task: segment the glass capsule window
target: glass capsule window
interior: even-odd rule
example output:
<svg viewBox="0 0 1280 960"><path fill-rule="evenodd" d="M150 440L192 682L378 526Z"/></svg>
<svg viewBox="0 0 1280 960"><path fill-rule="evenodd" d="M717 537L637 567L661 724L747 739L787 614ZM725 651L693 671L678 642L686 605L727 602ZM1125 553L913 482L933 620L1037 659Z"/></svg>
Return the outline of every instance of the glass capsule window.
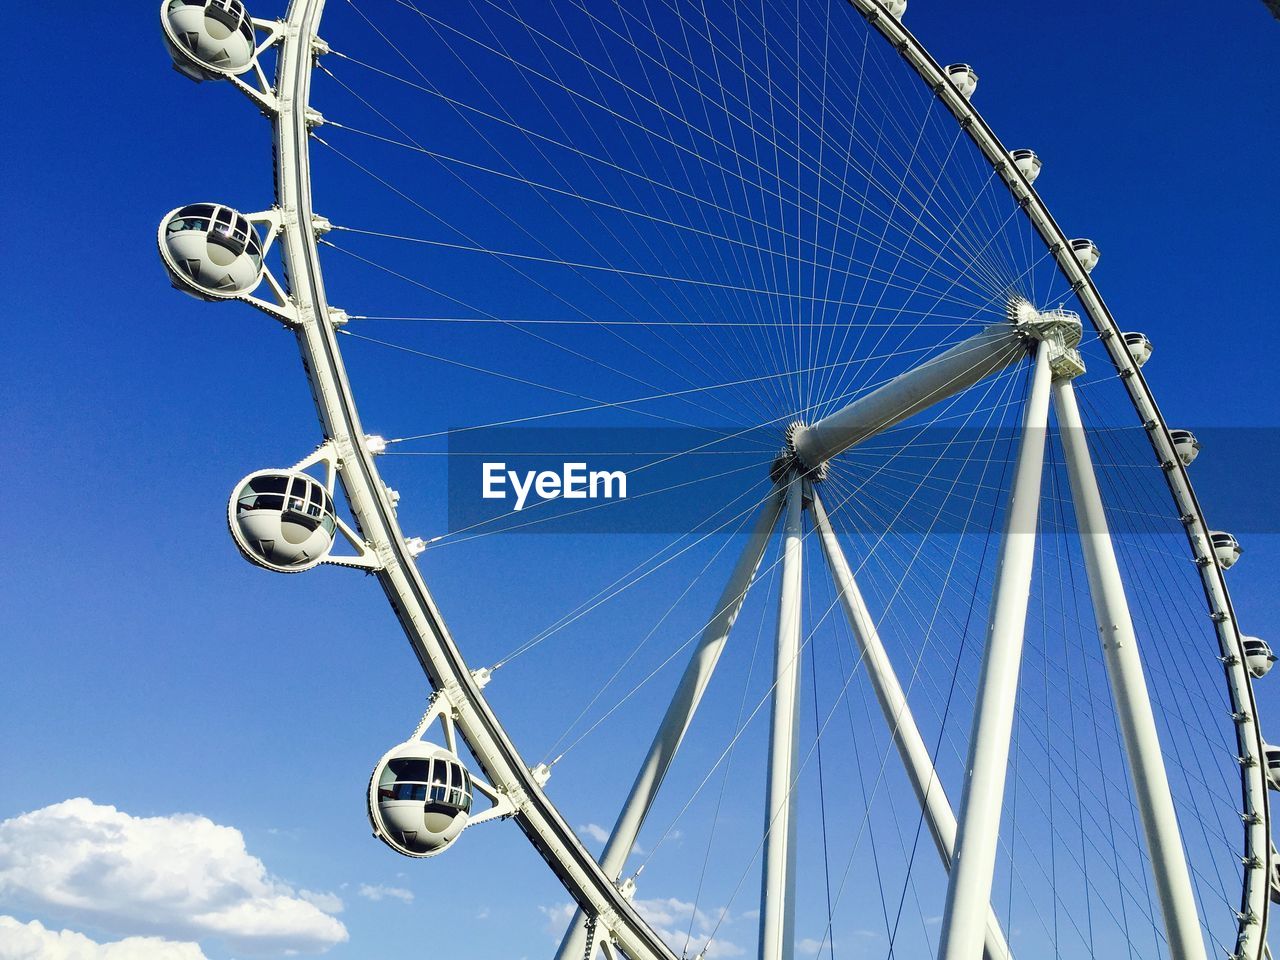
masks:
<svg viewBox="0 0 1280 960"><path fill-rule="evenodd" d="M169 223L166 231L172 233L189 230L208 231L217 207L211 204L192 204L180 209Z"/></svg>
<svg viewBox="0 0 1280 960"><path fill-rule="evenodd" d="M245 218L229 208L223 207L216 210L209 236L209 240L223 246L238 255L245 252L249 243L250 226Z"/></svg>
<svg viewBox="0 0 1280 960"><path fill-rule="evenodd" d="M205 16L220 23L229 30L238 32L253 44L255 38L251 20L244 5L238 0L209 0L205 5Z"/></svg>
<svg viewBox="0 0 1280 960"><path fill-rule="evenodd" d="M331 536L336 526L335 511L331 496L320 481L302 475L264 474L249 479L237 497L237 513L258 510L269 510L288 514L295 518L303 518L307 524L323 526Z"/></svg>
<svg viewBox="0 0 1280 960"><path fill-rule="evenodd" d="M169 222L166 232L171 234L183 231L200 231L206 233L208 240L222 246L236 255L247 254L257 268L262 265L262 246L256 230L252 227L247 218L230 208L211 204L192 204L180 209Z"/></svg>
<svg viewBox="0 0 1280 960"><path fill-rule="evenodd" d="M426 759L412 758L398 758L390 761L380 778L378 793L379 799L424 801L438 807L442 806L463 813L469 813L472 803L472 791L471 778L463 765L447 758Z"/></svg>

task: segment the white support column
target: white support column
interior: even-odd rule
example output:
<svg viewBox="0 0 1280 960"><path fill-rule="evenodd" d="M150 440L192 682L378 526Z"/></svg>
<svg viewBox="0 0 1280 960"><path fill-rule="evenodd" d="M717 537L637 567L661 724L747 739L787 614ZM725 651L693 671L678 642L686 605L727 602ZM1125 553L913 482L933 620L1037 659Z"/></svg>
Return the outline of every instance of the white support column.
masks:
<svg viewBox="0 0 1280 960"><path fill-rule="evenodd" d="M916 724L905 694L883 644L818 494L813 491L811 507L814 525L819 534L825 557L833 577L843 609L859 648L863 665L874 691L945 868L951 870L957 827L954 812L936 773L930 752ZM986 960L1008 960L1010 953L995 913L988 907L984 947Z"/></svg>
<svg viewBox="0 0 1280 960"><path fill-rule="evenodd" d="M794 953L796 795L794 791L799 727L799 693L801 638L801 592L803 533L803 479L793 474L786 487L783 557L775 658L775 685L773 690L760 913L759 960L792 960Z"/></svg>
<svg viewBox="0 0 1280 960"><path fill-rule="evenodd" d="M1000 552L981 675L975 705L965 785L962 797L954 862L950 875L938 956L942 960L978 960L982 958L999 833L1034 556L1050 392L1050 344L1042 341L1036 348L1032 386L1024 411L1021 441Z"/></svg>
<svg viewBox="0 0 1280 960"><path fill-rule="evenodd" d="M606 874L617 881L646 817L697 709L717 664L778 521L784 502L783 490L775 487L761 508L731 575L699 640L652 742L601 856L600 863ZM557 960L582 960L587 946L586 916L578 909L556 955Z"/></svg>
<svg viewBox="0 0 1280 960"><path fill-rule="evenodd" d="M1104 658L1146 842L1153 877L1162 912L1172 960L1205 960L1206 955L1192 886L1131 616L1071 379L1055 380L1053 391L1085 566Z"/></svg>

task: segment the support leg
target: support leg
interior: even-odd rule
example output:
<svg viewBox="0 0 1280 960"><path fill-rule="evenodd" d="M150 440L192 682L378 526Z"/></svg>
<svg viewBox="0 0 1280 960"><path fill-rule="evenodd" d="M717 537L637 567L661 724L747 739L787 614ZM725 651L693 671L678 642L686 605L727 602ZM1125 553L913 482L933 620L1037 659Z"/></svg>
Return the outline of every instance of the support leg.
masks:
<svg viewBox="0 0 1280 960"><path fill-rule="evenodd" d="M1206 960L1193 890L1132 621L1071 379L1056 380L1053 391L1089 586L1106 667L1167 935L1170 955L1175 960Z"/></svg>
<svg viewBox="0 0 1280 960"><path fill-rule="evenodd" d="M859 648L863 665L874 691L945 868L951 870L957 829L956 819L950 803L936 774L931 755L917 726L904 692L828 517L821 499L815 490L812 495L812 517L846 617ZM986 960L1009 960L1009 949L993 910L988 907L984 946Z"/></svg>
<svg viewBox="0 0 1280 960"><path fill-rule="evenodd" d="M1048 345L1040 342L1036 349L1032 385L1024 413L1021 441L1000 552L985 651L976 702L953 868L950 873L938 960L979 960L983 952L999 833L1034 556L1051 380Z"/></svg>
<svg viewBox="0 0 1280 960"><path fill-rule="evenodd" d="M792 960L794 953L794 898L796 851L795 844L795 771L799 726L799 692L801 636L801 590L803 531L803 481L797 476L787 482L782 573L777 634L769 758L760 916L759 960Z"/></svg>
<svg viewBox="0 0 1280 960"><path fill-rule="evenodd" d="M784 493L775 487L762 507L736 565L679 683L601 856L601 865L610 877L618 878L669 767L691 722L716 666L774 530L783 507ZM587 946L586 916L578 910L556 953L557 960L582 960Z"/></svg>

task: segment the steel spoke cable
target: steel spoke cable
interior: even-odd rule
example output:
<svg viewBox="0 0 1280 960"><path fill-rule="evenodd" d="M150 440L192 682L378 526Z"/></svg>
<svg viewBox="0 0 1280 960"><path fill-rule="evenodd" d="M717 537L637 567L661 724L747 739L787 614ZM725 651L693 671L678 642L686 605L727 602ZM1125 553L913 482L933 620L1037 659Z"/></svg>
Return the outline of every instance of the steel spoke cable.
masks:
<svg viewBox="0 0 1280 960"><path fill-rule="evenodd" d="M785 360L774 347L774 342L772 338L762 338L768 353L768 362L776 366ZM758 320L766 320L766 306L756 300L750 305ZM693 178L688 168L686 156L682 154L677 157L685 174L686 180L692 183ZM763 252L757 249L757 261L760 267L757 282L761 282L764 274L763 265ZM649 84L651 96L656 99L658 95L652 77L646 73L646 79ZM759 342L754 342L756 357L765 362L765 350L761 349ZM722 267L727 267L722 252L716 247L717 254ZM728 178L721 170L721 179L727 193L728 187ZM778 321L778 312L779 304L773 303L774 321ZM670 122L664 118L664 125L667 129L668 135L672 135ZM704 218L706 224L706 207L698 207ZM745 259L746 251L734 251L741 254L740 264ZM780 393L777 397L778 406L785 403ZM742 223L738 220L739 238L742 238ZM677 98L676 103L684 114L683 103ZM559 8L556 11L563 24L563 16ZM752 231L754 236L756 230L755 224L752 224ZM730 143L734 143L731 129ZM630 43L631 49L636 49L634 43ZM735 332L735 340L742 344L737 337ZM703 104L704 112L707 107ZM634 155L638 161L638 154ZM687 115L685 119L687 124Z"/></svg>
<svg viewBox="0 0 1280 960"><path fill-rule="evenodd" d="M1228 854L1233 854L1231 842L1222 830L1221 819L1212 825L1201 804L1201 794L1215 790L1204 769L1204 751L1192 751L1196 767L1190 768L1184 758L1183 737L1162 737L1162 745L1166 747L1166 759L1172 759L1186 781L1196 783L1200 789L1187 790L1188 803L1174 797L1181 814L1192 812L1206 850L1212 850L1218 842ZM1208 712L1230 712L1220 704L1213 704L1199 686L1193 690L1186 682L1186 677L1201 675L1197 665L1191 661L1184 645L1169 643L1165 649L1183 657L1184 669L1169 672L1158 664L1147 672L1152 678L1180 688L1182 697L1174 693L1167 698L1173 703L1172 711L1167 709L1158 687L1152 688L1153 698L1163 718L1171 725L1175 718L1187 736L1203 736L1203 724L1190 724L1184 709L1185 698L1195 696ZM1166 570L1152 579L1163 594L1162 602L1154 605L1149 590L1133 590L1140 612L1135 619L1139 628L1153 631L1160 620L1168 622L1168 635L1179 636L1185 632L1172 620L1173 596L1168 585L1177 579L1168 556L1160 556ZM1195 859L1188 862L1193 874L1202 928L1212 935L1208 919L1212 914L1205 901L1205 886L1228 911L1235 908L1222 891L1228 888L1221 871L1220 857L1214 857L1211 861L1216 873L1210 882L1203 876ZM1128 537L1116 541L1122 565L1132 569L1138 567ZM1106 431L1089 431L1101 447L1118 446L1119 438ZM1138 491L1127 472L1121 479L1126 502L1138 497ZM1228 794L1219 795L1220 809L1230 809L1229 785L1224 768L1219 764L1218 771ZM1091 423L1103 421L1086 394L1082 399ZM1229 756L1235 756L1222 731L1221 742L1209 746L1221 749ZM1150 521L1143 532L1148 536L1160 536L1160 531ZM1208 833L1212 827L1217 835L1211 840Z"/></svg>
<svg viewBox="0 0 1280 960"><path fill-rule="evenodd" d="M671 824L667 829L663 836L664 839L679 821L685 810L687 810L701 789L701 784L690 798L681 812L672 820ZM821 620L818 624L811 628L808 634L801 645L801 653L807 646L821 624ZM824 730L834 716L838 707L838 701L837 703L828 715L823 725ZM800 766L800 771L804 771L803 770L813 752L812 749L806 755ZM757 707L757 712L760 708L760 705L768 701L768 700L771 695L772 688L771 686L770 691ZM825 620L826 615L830 615L830 610L834 608L835 605L833 601L833 604L824 615L823 620ZM654 847L654 851L661 846L662 840L661 838ZM758 855L760 847L758 846L755 853L752 858L753 863L756 855ZM736 742L737 738L741 736L742 731L741 729L735 737L733 742ZM881 772L881 776L883 776L884 765L882 762ZM842 697L847 689L847 684L844 691L843 689L841 695ZM804 533L804 539L808 537L810 533ZM720 922L723 922L724 915L722 912ZM702 785L705 785L707 779L704 779ZM740 881L737 889L740 889L741 883L741 879ZM761 843L761 847L764 842L762 838ZM711 772L714 772L715 767L713 767ZM797 773L797 780L798 782L799 773ZM716 930L720 924L718 922ZM852 681L852 675L849 680ZM748 864L748 869L750 868L750 864ZM794 789L794 785L793 783L792 789ZM653 855L651 851L650 857ZM885 759L887 762L887 755ZM708 779L710 775L708 774ZM745 872L743 876L745 877Z"/></svg>
<svg viewBox="0 0 1280 960"><path fill-rule="evenodd" d="M618 409L646 414L638 409L638 405L678 397L686 393L727 388L742 385L734 380L728 383L707 385L689 390L680 390L659 394L608 401L594 402L586 406L550 411L545 413L402 437L388 438L387 444L395 444L437 438L447 435L613 409ZM490 374L501 379L511 379L555 392L568 393L559 389L452 359L394 343L344 330L343 335L446 364L456 365L481 373ZM783 425L796 416L810 411L794 409L768 423L751 425L747 432L774 425ZM865 384L845 395L844 400L850 400L888 382ZM717 431L715 427L672 420L680 425L707 431ZM786 371L750 379L775 379L792 375Z"/></svg>
<svg viewBox="0 0 1280 960"><path fill-rule="evenodd" d="M893 751L890 745L886 750L881 759L880 769L877 776L876 785L873 791L873 798L883 781L884 773L887 766L889 753ZM830 723L837 710L840 699L844 697L847 691L847 683L845 687L841 692L837 700L837 704L833 706L832 710L828 715L824 722L823 727L825 730L826 725ZM821 622L813 627L805 638L801 645L800 655L803 655L804 650L808 645ZM841 885L838 889L835 903L838 904L843 893L844 888L844 884L847 879L849 866L846 866L846 870L842 880ZM862 825L859 831L859 836L866 829L870 812L870 806L868 803L866 811L862 820ZM721 914L712 933L712 938L719 928L727 914L728 904ZM799 773L803 771L812 753L812 749L805 756L799 767L797 775L797 781L798 783ZM764 843L763 837L748 864L747 870L749 871L751 865L754 861ZM746 871L744 871L735 888L735 898L737 893L741 889L741 885L746 876ZM828 930L824 932L823 943L825 944L826 939L830 932L829 928ZM844 504L840 504L835 507L833 512L837 512L842 508ZM761 703L767 702L772 690L772 686L769 693ZM672 822L672 826L679 821L679 815ZM858 663L861 663L862 656L859 654ZM852 865L852 854L848 865ZM809 532L803 535L807 539ZM850 683L854 674L850 674ZM696 796L697 792L696 790L693 795ZM693 802L691 797L689 803ZM687 803L685 809L690 805ZM731 905L733 898L730 898ZM826 612L830 614L830 609ZM672 827L668 827L669 832ZM856 843L854 849L856 853ZM740 732L737 736L741 736ZM835 604L833 603L832 610ZM794 783L792 788L794 790Z"/></svg>
<svg viewBox="0 0 1280 960"><path fill-rule="evenodd" d="M686 954L689 948L710 860L721 809L726 795L734 754L732 747L727 758L712 818L712 823L700 870L684 947ZM760 604L760 613L750 659L734 724L734 730L741 727L762 639L768 604ZM769 567L769 581L762 591L767 598L773 594L780 565L776 560ZM774 549L781 551L781 545L779 540Z"/></svg>
<svg viewBox="0 0 1280 960"><path fill-rule="evenodd" d="M553 766L563 758L563 753L555 753L572 731L591 710L608 689L639 654L679 605L690 593L733 540L726 536L707 561L661 615L652 624L641 640L621 662L546 750L542 756L545 763L554 755L548 765ZM748 511L734 532L740 535L746 530L753 517ZM719 612L718 609L689 639L689 644L698 638ZM663 666L672 661L674 655L663 662ZM686 644L681 646L680 650L685 649Z"/></svg>
<svg viewBox="0 0 1280 960"><path fill-rule="evenodd" d="M431 156L442 161L454 162L459 164L470 165L467 161L463 161L457 158L449 157L427 149L418 144L395 141L390 138L383 137L379 135L343 124L335 122L335 126L342 129L396 145ZM610 202L575 194L575 198L591 203L596 203L618 207L618 205ZM758 242L748 244L744 241L726 237L725 238L729 242L743 244L752 249L763 250L760 246ZM777 231L779 229L767 223L754 220L750 220L752 224L767 230ZM697 201L706 202L704 198L685 192L680 192L683 198ZM736 216L740 216L739 212L720 207L714 207L718 212L731 214ZM665 184L646 178L646 182L656 186L663 186L675 189L669 185ZM347 89L352 89L329 71L324 71ZM524 178L515 178L521 180L531 186L541 186ZM568 145L559 143L550 138L542 138L549 140L553 143L568 148ZM370 66L352 58L349 57L345 58L365 66ZM685 229L697 229L690 226L684 226L677 224L671 224ZM512 176L502 174L497 171L493 171L494 175L505 176ZM913 262L918 263L924 262L913 258ZM953 278L952 274L945 275L949 279ZM654 218L655 220L666 222L661 218ZM555 189L547 185L546 189L550 190ZM638 216L647 216L642 213L637 213ZM622 171L632 173L634 171ZM632 211L626 210L629 214ZM457 105L461 107L466 105Z"/></svg>
<svg viewBox="0 0 1280 960"><path fill-rule="evenodd" d="M799 327L805 325L801 322L793 324L790 328L795 334L804 333L807 331L800 331ZM1007 247L1009 238L1007 233L1000 233L997 243L1004 243ZM1052 776L1052 763L1046 768L1050 771L1049 775ZM1034 278L1034 271L1030 271L1033 278ZM1180 648L1180 652L1186 649L1184 648ZM797 98L797 102L800 98L798 93ZM800 57L799 53L797 53L797 59ZM1048 661L1046 656L1046 666ZM1042 614L1042 619L1044 619L1043 612ZM1021 755L1021 749L1018 754ZM1132 805L1130 802L1130 806L1132 810ZM1046 721L1046 729L1048 725ZM1045 609L1043 606L1042 611ZM797 71L798 74L801 71ZM1021 221L1019 221L1019 222L1021 226ZM1042 551L1042 557L1043 555L1043 549Z"/></svg>
<svg viewBox="0 0 1280 960"><path fill-rule="evenodd" d="M398 77L394 74L379 69L349 56L344 57L369 69L373 69L393 79L397 79L412 86L419 88L428 93L435 93L437 92L429 88L425 88L406 79ZM478 112L495 119L499 119L478 108L470 108L472 109L476 109ZM468 108L468 105L460 103L456 101L450 101L460 108ZM553 138L542 137L545 139L553 143L561 143ZM874 185L876 181L868 173L868 180ZM911 216L911 211L907 208L903 208L903 212ZM763 189L762 184L757 184L757 187ZM532 134L532 131L525 131L531 134ZM777 195L781 200L781 194ZM720 170L724 171L723 166ZM560 144L563 146L568 146L564 144Z"/></svg>
<svg viewBox="0 0 1280 960"><path fill-rule="evenodd" d="M686 295L686 302L688 306L690 313L696 314L697 310L691 302L687 298L687 291L679 291ZM726 266L723 255L717 247L716 251L719 258L722 266ZM568 131L564 128L563 124L558 121L557 120L557 124L560 128L562 133L568 136ZM674 256L675 252L671 245L669 239L664 238L666 241L669 250ZM642 239L642 241L647 249L652 253L653 252L652 248L647 241ZM662 293L670 299L671 295L671 291L663 289ZM536 89L535 90L531 84L529 86L530 91L536 96L538 96ZM687 254L689 253L687 244L685 244L685 249ZM581 108L575 102L575 106L578 106L579 112L581 115ZM610 230L611 235L613 232L611 228L605 227ZM705 360L706 354L702 354ZM640 158L636 157L637 163ZM472 71L472 75L475 76L474 71ZM583 120L587 119L584 115ZM554 117L554 113L552 110L552 114ZM683 164L683 156L681 160ZM603 226L603 221L600 221L602 224ZM470 69L469 65L468 67L469 71ZM632 284L632 285L634 289L634 284ZM604 146L602 142L602 147ZM599 221L599 218L596 219ZM566 183L568 182L566 179Z"/></svg>
<svg viewBox="0 0 1280 960"><path fill-rule="evenodd" d="M328 147L344 159L351 163L372 178L394 192L398 195L407 200L426 213L431 213L424 207L415 201L406 194L396 188L388 182L373 172L328 143L319 137L314 137L315 140ZM579 353L571 350L563 345L555 342L543 337L538 337L534 335L538 339L549 344L556 346L560 349L565 350L591 362L599 363L599 361ZM557 299L560 299L564 304L572 309L574 309L573 305L557 295ZM335 229L346 230L353 232L360 232L348 227L338 227ZM622 340L634 348L636 348L635 344L622 337L618 338ZM343 249L332 243L332 241L324 241L338 249ZM657 362L655 358L653 358L651 354L645 353L648 358ZM521 271L517 270L517 272L529 279L528 275ZM631 375L626 375L633 379L638 379ZM620 372L614 368L610 367L616 372ZM666 369L670 370L671 369L668 365ZM529 331L523 331L521 332L529 333ZM424 285L418 284L427 289ZM543 284L543 289L548 289L544 286ZM449 298L451 299L455 299L455 303L457 298ZM642 383L646 381L638 381ZM461 305L466 306L466 304Z"/></svg>
<svg viewBox="0 0 1280 960"><path fill-rule="evenodd" d="M912 850L907 862L907 878L904 884L897 908L897 916L889 933L890 953L892 953L901 916L903 902L908 888L911 882L912 868L924 821L924 811L922 810L918 819L915 840ZM881 602L882 619L887 618L892 610L894 603L900 596L905 578L915 566L927 538L922 537L921 542L907 570L899 581L892 596L887 600ZM927 642L921 645L921 653L914 666L912 675L905 693L909 695L910 690L914 685L922 661L927 648ZM837 897L837 902L843 894L844 887L852 861L852 854L849 863L846 868ZM962 543L957 541L956 552L953 556L952 562L953 567ZM1009 376L1006 380L1006 390L1014 383L1016 378ZM958 671L963 645L957 652L956 666ZM875 547L866 552L868 559L875 558ZM970 512L976 507L978 501L976 498L970 501ZM886 530L892 529L892 521L883 524L882 529ZM932 633L932 624L925 632L926 641ZM937 754L937 749L935 746L933 760L936 770ZM830 927L824 933L824 941L830 934ZM976 588L974 593L971 597L970 604L971 608L976 594ZM883 767L877 779L878 784L883 775ZM895 718L895 727L892 732L896 737L896 726L898 722ZM935 606L934 618L941 606ZM945 729L945 710L942 723ZM955 674L953 671L953 687ZM1006 451L1005 462L1008 456ZM835 516L839 513L837 509Z"/></svg>
<svg viewBox="0 0 1280 960"><path fill-rule="evenodd" d="M881 343L883 342L884 337L883 334L871 348L874 352L879 349ZM878 375L879 370L883 368L883 362L881 366L872 372L872 376ZM1010 214L1010 217L1018 215L1015 208L1015 212ZM860 343L855 346L855 351L861 347ZM947 293L949 293L948 289Z"/></svg>
<svg viewBox="0 0 1280 960"><path fill-rule="evenodd" d="M403 59L404 59L412 65L412 61L411 61L406 57L403 54L395 44L395 43L388 38L386 36L382 31L378 31L381 36L399 53L400 53ZM374 28L376 31L377 29L375 26ZM371 27L372 25L371 21L370 23ZM421 73L419 70L419 76ZM425 80L425 76L422 78ZM428 212L425 209L424 212ZM367 16L365 19L368 20ZM507 265L511 266L510 264ZM474 124L473 127L474 130ZM377 178L380 179L382 178Z"/></svg>
<svg viewBox="0 0 1280 960"><path fill-rule="evenodd" d="M755 321L691 321L578 319L479 317L357 315L348 315L349 321L383 321L472 324L581 326L680 326L692 328L741 327L764 327L769 325ZM893 322L852 321L838 321L788 322L787 326L842 328L847 325L874 327L900 326ZM975 322L971 316L937 314L931 311L906 311L910 314L943 317L937 322L919 324L923 327L936 327L954 331L957 325L946 320L958 320L970 323Z"/></svg>
<svg viewBox="0 0 1280 960"><path fill-rule="evenodd" d="M612 508L616 511L626 504L687 489L697 484L720 480L750 471L762 475L771 461L767 459L742 465L719 473L682 481L626 498L609 499L558 513L548 513L549 505L555 505L560 498L547 498L527 505L520 513L543 507L543 513L532 518L515 521L509 515L499 515L476 522L428 541L429 545L453 546L492 536L514 533L541 524L551 524L598 511ZM732 501L729 505L717 504L711 508L711 514L703 518L704 523L717 513L732 506ZM506 526L496 527L504 520L508 521ZM478 533L473 532L485 527L490 528Z"/></svg>
<svg viewBox="0 0 1280 960"><path fill-rule="evenodd" d="M752 510L758 510L767 500L769 492L759 497L719 526L705 533L676 550L675 546L689 534L683 534L634 566L591 597L497 661L493 669L506 665L542 643L556 633L592 612L597 608L680 557L713 536L724 531L733 522L749 516ZM662 557L669 550L675 550L668 556Z"/></svg>
<svg viewBox="0 0 1280 960"><path fill-rule="evenodd" d="M802 295L739 284L714 281L696 277L660 274L620 267L608 264L565 260L508 250L500 250L430 238L390 233L346 225L335 225L334 230L365 236L417 244L463 252L483 254L504 260L516 260L570 268L576 270L589 270L636 278L682 284L793 301L807 299ZM972 302L945 294L941 300L982 311L986 304ZM819 300L841 306L848 306L848 302ZM903 289L908 289L902 285L885 284ZM800 405L798 396L791 399Z"/></svg>

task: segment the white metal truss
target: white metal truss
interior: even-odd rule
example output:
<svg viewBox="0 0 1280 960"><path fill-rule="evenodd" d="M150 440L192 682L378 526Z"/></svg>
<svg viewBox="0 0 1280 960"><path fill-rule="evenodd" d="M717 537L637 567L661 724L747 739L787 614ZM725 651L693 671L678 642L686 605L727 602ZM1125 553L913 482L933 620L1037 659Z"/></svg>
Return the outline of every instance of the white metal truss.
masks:
<svg viewBox="0 0 1280 960"><path fill-rule="evenodd" d="M759 960L791 960L794 954L797 802L796 780L799 727L801 636L801 599L803 554L804 480L797 474L787 479L783 531L783 553L775 651L775 662L769 746L764 834L765 839L761 890Z"/></svg>
<svg viewBox="0 0 1280 960"><path fill-rule="evenodd" d="M1033 378L1024 413L1019 448L996 571L985 649L977 693L952 868L950 873L938 955L941 960L980 960L983 954L998 841L1035 548L1050 396L1051 360L1049 342L1042 342L1036 349Z"/></svg>
<svg viewBox="0 0 1280 960"><path fill-rule="evenodd" d="M283 220L282 248L291 281L290 295L299 316L294 328L324 429L342 459L341 478L354 516L382 564L377 575L433 688L446 690L455 711L455 723L489 782L515 807L514 819L554 870L578 904L594 916L628 957L638 960L676 960L672 951L638 914L634 906L603 871L550 801L506 734L458 650L416 566L397 521L385 484L381 480L369 452L330 317L314 230L308 140L313 121L308 108L313 59L327 49L317 38L325 0L294 0L289 9L280 53L275 91L278 107L272 115L277 159L277 197Z"/></svg>
<svg viewBox="0 0 1280 960"><path fill-rule="evenodd" d="M915 721L906 696L829 519L817 489L812 492L812 516L842 607L859 648L860 660L874 691L885 721L897 749L945 868L950 872L953 863L957 829L956 817L935 768L932 757ZM994 910L988 907L984 949L986 960L1007 960L1011 955Z"/></svg>
<svg viewBox="0 0 1280 960"><path fill-rule="evenodd" d="M288 292L270 276L275 302L240 296L286 323L296 334L332 457L369 553L351 564L374 569L432 685L447 696L452 719L492 786L490 799L515 819L585 913L602 948L639 960L674 960L675 954L639 916L616 870L596 862L542 791L545 775L526 766L481 692L488 673L468 670L413 561L419 549L400 532L391 493L378 476L336 341L334 317L344 316L327 303L316 243L317 217L312 203L308 136L321 119L308 105L312 65L328 48L317 35L325 0L293 0L284 22L253 21L267 36L256 52L279 46L276 82L272 86L254 58L255 85L225 74L271 118L276 141L278 209L270 212L268 244L278 232L290 282ZM1163 418L1114 321L1067 239L1010 155L944 71L878 0L849 0L935 91L994 167L1052 251L1107 347L1160 461L1198 563L1230 693L1241 765L1245 870L1235 960L1257 960L1264 955L1273 852L1260 731L1240 633L1205 520ZM1026 594L1017 583L1003 584L1004 556L991 627L1002 639L984 666L969 775L959 821L941 956L954 960L990 953L989 895L999 804L1008 740L1004 714L1011 711ZM901 389L893 410L853 405L793 437L793 451L804 466L816 467L857 441L969 385L1016 359L1006 328L988 331L981 362L956 363L948 376L920 375L914 395ZM790 798L794 771L788 766L781 805L777 785L771 786L767 853L761 926L770 959L790 956L789 922L794 846L774 837L782 814L783 834L794 828ZM722 617L723 631L703 638L710 664L695 668L678 735L655 737L656 763L637 777L634 811L619 818L618 847L628 832L634 837L701 696L734 617ZM798 577L803 481L794 476L787 485L784 597L779 619L778 678L792 681L782 670L783 646L799 648L799 603L786 603L788 576ZM1014 511L1026 514L1033 470L1038 498L1039 463L1028 462L1028 416L1003 550L1027 553L1010 534L1035 536L1014 522ZM1043 345L1038 350L1029 412L1048 411L1048 356ZM1166 911L1178 909L1176 870L1157 866L1157 884ZM1156 837L1143 812L1153 859L1161 861L1170 834L1156 823ZM929 821L945 861L945 817L939 806ZM1009 578L1030 577L1030 555L1011 558ZM981 794L995 801L971 810L970 793L981 767ZM775 691L775 738L780 746L788 733L777 728L779 705ZM767 541L782 499L775 494L774 514L761 538ZM1174 957L1196 960L1203 954L1178 947ZM1091 583L1095 604L1108 594ZM926 788L921 800L929 810L933 792ZM785 901L770 908L769 890ZM892 729L900 732L906 704ZM994 717L983 722L988 699ZM1134 771L1135 781L1154 774Z"/></svg>
<svg viewBox="0 0 1280 960"><path fill-rule="evenodd" d="M599 863L607 875L618 880L646 817L705 693L774 531L786 500L782 491L775 486L762 505L735 567L694 650L602 853ZM575 916L557 952L557 960L580 960L588 946L587 918L580 909Z"/></svg>
<svg viewBox="0 0 1280 960"><path fill-rule="evenodd" d="M459 753L459 748L456 721L457 710L448 694L442 690L436 690L431 695L427 708L409 740L420 740L433 724L438 724L442 734L445 748L456 757ZM471 812L463 829L469 829L480 824L512 816L515 812L515 807L508 795L473 775L470 781L475 790L490 801L490 807L478 813ZM371 783L371 792L375 785Z"/></svg>
<svg viewBox="0 0 1280 960"><path fill-rule="evenodd" d="M837 455L904 420L961 392L1026 356L1023 335L1015 324L1000 322L990 326L927 362L913 368L881 387L811 425L797 427L790 439L794 454L804 466L816 470Z"/></svg>
<svg viewBox="0 0 1280 960"><path fill-rule="evenodd" d="M1206 960L1197 907L1131 615L1071 379L1066 377L1054 381L1053 394L1083 555L1099 636L1151 865L1153 880L1162 910L1170 954L1180 960Z"/></svg>
<svg viewBox="0 0 1280 960"><path fill-rule="evenodd" d="M1124 344L1122 332L1089 275L1073 253L1070 240L987 122L948 80L944 70L915 37L877 0L846 0L887 39L927 85L933 89L989 161L1049 247L1100 336L1145 428L1187 531L1190 548L1199 565L1208 613L1215 625L1231 703L1242 772L1242 820L1244 827L1244 872L1237 941L1230 960L1258 960L1262 957L1271 902L1269 896L1272 861L1270 808L1262 761L1264 741L1258 720L1257 707L1244 656L1242 636L1220 565L1215 561L1209 540L1209 528L1184 465L1176 454L1170 430L1142 374Z"/></svg>

